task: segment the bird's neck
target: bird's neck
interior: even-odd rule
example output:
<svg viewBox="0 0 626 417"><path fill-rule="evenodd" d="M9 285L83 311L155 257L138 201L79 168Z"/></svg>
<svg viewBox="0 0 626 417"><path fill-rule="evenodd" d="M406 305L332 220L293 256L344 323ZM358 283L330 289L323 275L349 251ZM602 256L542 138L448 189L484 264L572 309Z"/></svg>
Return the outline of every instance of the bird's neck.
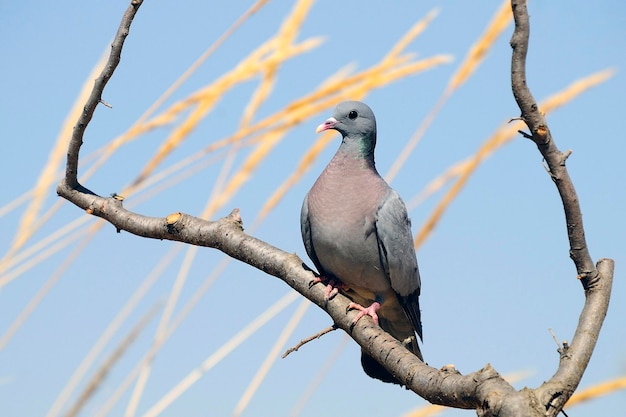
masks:
<svg viewBox="0 0 626 417"><path fill-rule="evenodd" d="M333 159L341 160L345 163L350 165L355 164L364 168L370 168L375 170L374 152L375 142L375 138L371 138L368 140L364 138L358 138L344 137L340 147Z"/></svg>
<svg viewBox="0 0 626 417"><path fill-rule="evenodd" d="M343 143L325 169L327 178L332 178L331 183L338 184L353 183L357 184L371 177L380 177L375 167L373 150L358 148L352 148L357 145L353 143Z"/></svg>

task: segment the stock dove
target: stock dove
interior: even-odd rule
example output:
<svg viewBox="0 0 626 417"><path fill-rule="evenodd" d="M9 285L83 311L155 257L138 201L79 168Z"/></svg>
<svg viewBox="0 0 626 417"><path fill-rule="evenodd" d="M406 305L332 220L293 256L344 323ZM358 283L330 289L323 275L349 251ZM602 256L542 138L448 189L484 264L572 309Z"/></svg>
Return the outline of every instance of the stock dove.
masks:
<svg viewBox="0 0 626 417"><path fill-rule="evenodd" d="M418 299L421 285L410 225L405 205L397 192L388 185L375 169L374 152L376 141L376 122L372 110L364 103L353 101L339 103L330 119L316 128L316 133L331 129L338 131L343 138L338 151L316 181L304 200L301 213L301 233L307 253L317 268L322 280L327 283L327 298L340 287L352 301L350 308L360 310L354 320L355 324L363 315L369 315L384 329L422 360L415 333L422 339L422 329ZM386 382L401 383L363 351L361 361L366 374Z"/></svg>

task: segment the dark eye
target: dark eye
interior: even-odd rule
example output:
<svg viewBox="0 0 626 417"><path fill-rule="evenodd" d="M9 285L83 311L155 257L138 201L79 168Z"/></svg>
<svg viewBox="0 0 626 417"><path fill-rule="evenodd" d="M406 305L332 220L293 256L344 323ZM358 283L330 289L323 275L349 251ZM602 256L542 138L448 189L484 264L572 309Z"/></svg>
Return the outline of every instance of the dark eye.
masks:
<svg viewBox="0 0 626 417"><path fill-rule="evenodd" d="M353 110L351 111L350 111L348 115L349 119L353 120L357 118L358 117L358 113L354 110Z"/></svg>

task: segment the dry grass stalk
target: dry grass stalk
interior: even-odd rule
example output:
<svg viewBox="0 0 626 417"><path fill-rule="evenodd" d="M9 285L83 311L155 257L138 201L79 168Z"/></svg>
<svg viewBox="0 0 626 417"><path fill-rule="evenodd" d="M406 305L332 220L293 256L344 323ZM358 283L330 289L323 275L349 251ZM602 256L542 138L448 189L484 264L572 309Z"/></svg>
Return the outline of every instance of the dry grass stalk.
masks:
<svg viewBox="0 0 626 417"><path fill-rule="evenodd" d="M169 294L155 333L152 345L150 347L148 354L150 358L154 358L166 339L171 319L190 271L192 263L199 248L195 246L188 247L182 263ZM153 360L144 361L144 365L140 372L125 413L127 417L134 416L148 380L151 373Z"/></svg>
<svg viewBox="0 0 626 417"><path fill-rule="evenodd" d="M150 290L182 248L182 246L175 245L164 255L139 285L116 315L111 321L74 372L67 383L63 388L46 415L46 417L55 417L65 405L71 395L87 372L113 337L143 299L146 293Z"/></svg>
<svg viewBox="0 0 626 417"><path fill-rule="evenodd" d="M459 68L452 77L445 91L454 90L461 86L473 73L480 64L495 42L512 21L512 13L510 1L504 0L494 16L477 42L473 45Z"/></svg>
<svg viewBox="0 0 626 417"><path fill-rule="evenodd" d="M105 359L101 366L95 373L75 402L64 416L66 417L75 417L79 413L90 398L91 398L102 383L110 371L149 323L156 313L160 305L156 304L151 310L146 313L128 334L119 344L109 357Z"/></svg>
<svg viewBox="0 0 626 417"><path fill-rule="evenodd" d="M488 52L502 32L512 20L512 14L509 0L504 0L500 8L492 19L484 32L478 40L472 47L466 57L450 80L446 89L426 116L416 131L403 148L385 176L387 182L392 182L400 170L404 165L415 148L424 136L426 132L452 94L469 78L480 64Z"/></svg>
<svg viewBox="0 0 626 417"><path fill-rule="evenodd" d="M100 73L109 53L108 47L100 60L93 68L67 117L59 134L55 145L51 151L47 165L45 166L35 187L23 200L31 199L31 203L28 209L23 214L21 223L15 235L14 242L0 262L0 273L9 269L4 263L10 260L39 227L45 223L56 210L50 210L46 212L47 218L38 218L39 212L49 188L55 185L59 178L57 173L66 151L69 138L75 121L82 110L82 106L93 86L93 80ZM88 178L123 144L141 134L163 124L145 121L214 51L237 29L252 15L268 2L265 0L259 0L252 6L212 45L203 54L144 114L126 133L110 142L104 149L100 149L97 153L104 155L82 176L81 180Z"/></svg>
<svg viewBox="0 0 626 417"><path fill-rule="evenodd" d="M142 417L155 417L163 411L181 395L201 378L218 363L228 355L237 347L284 309L300 297L298 293L294 291L290 291L284 296L262 313L256 316L256 318L228 341L220 348L204 360L200 366L193 370L152 406Z"/></svg>
<svg viewBox="0 0 626 417"><path fill-rule="evenodd" d="M518 130L523 129L525 125L520 120L515 122L502 125L478 150L463 166L464 170L460 174L457 180L444 196L417 235L414 241L415 247L419 248L433 230L447 208L465 185L482 161L488 157L500 147L518 135ZM571 101L583 92L607 80L614 74L614 70L608 69L591 75L575 82L564 90L552 96L538 106L546 114ZM434 180L440 185L445 182ZM444 173L443 176L450 177L449 173Z"/></svg>
<svg viewBox="0 0 626 417"><path fill-rule="evenodd" d="M83 180L90 177L99 168L124 144L151 130L175 122L175 116L158 118L152 120L148 120L156 111L173 93L179 89L182 85L221 45L254 14L260 10L269 0L258 0L243 14L185 71L138 119L127 131L120 136L114 139L101 150L102 155L97 161L82 177Z"/></svg>
<svg viewBox="0 0 626 417"><path fill-rule="evenodd" d="M280 354L288 340L310 306L311 302L307 299L303 299L287 323L268 354L249 384L236 406L232 416L240 416L246 408L271 368L271 367Z"/></svg>
<svg viewBox="0 0 626 417"><path fill-rule="evenodd" d="M37 229L35 225L38 220L39 214L49 190L56 182L56 175L64 159L74 123L78 116L82 112L83 106L93 87L93 81L101 71L108 58L108 49L101 57L88 76L63 124L56 141L49 155L48 160L41 172L35 186L32 191L30 204L23 212L20 223L16 232L11 246L0 261L0 271L6 270L4 263L12 257L32 236Z"/></svg>
<svg viewBox="0 0 626 417"><path fill-rule="evenodd" d="M570 407L606 395L610 394L616 391L626 389L626 377L619 377L593 386L575 393L569 400L565 406Z"/></svg>

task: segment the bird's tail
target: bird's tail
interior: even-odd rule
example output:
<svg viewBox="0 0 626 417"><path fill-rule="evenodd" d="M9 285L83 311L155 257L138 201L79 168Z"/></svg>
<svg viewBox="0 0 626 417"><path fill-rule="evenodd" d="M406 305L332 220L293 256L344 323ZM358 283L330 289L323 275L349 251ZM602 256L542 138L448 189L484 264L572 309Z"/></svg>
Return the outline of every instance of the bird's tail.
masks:
<svg viewBox="0 0 626 417"><path fill-rule="evenodd" d="M415 332L411 323L407 317L403 320L389 320L379 315L379 323L382 329L386 331L402 343L408 350L412 352L423 362L423 358L417 340ZM378 379L384 382L393 383L401 385L403 384L393 375L389 372L373 358L364 351L362 351L361 361L363 369L368 376Z"/></svg>

